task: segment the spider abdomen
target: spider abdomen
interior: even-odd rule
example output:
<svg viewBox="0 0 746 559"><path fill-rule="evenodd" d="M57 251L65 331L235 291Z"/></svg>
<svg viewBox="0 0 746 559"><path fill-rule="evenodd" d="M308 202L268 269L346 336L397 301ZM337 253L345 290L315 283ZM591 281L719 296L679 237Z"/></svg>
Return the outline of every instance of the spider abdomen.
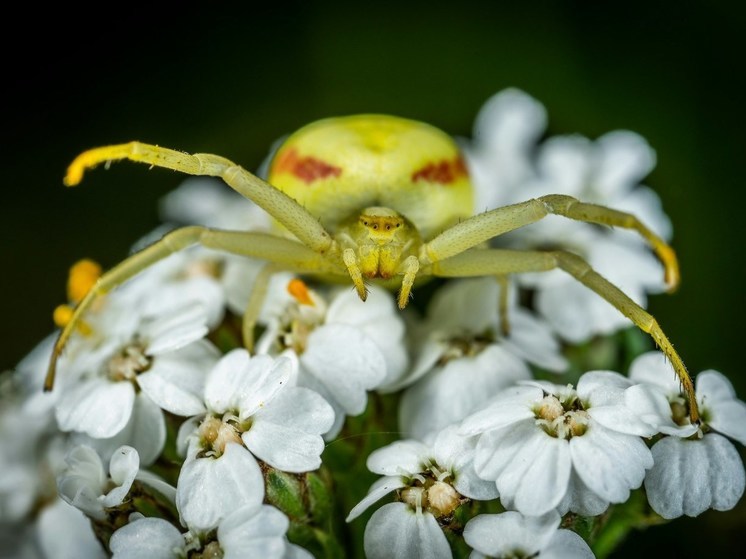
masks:
<svg viewBox="0 0 746 559"><path fill-rule="evenodd" d="M277 151L270 166L268 180L274 186L287 193L321 221L328 230L335 232L343 221L359 213L364 207L379 206L391 208L410 220L425 240L457 222L473 215L473 193L467 170L457 145L450 136L430 125L412 120L383 115L356 115L321 120L308 125L291 135Z"/></svg>

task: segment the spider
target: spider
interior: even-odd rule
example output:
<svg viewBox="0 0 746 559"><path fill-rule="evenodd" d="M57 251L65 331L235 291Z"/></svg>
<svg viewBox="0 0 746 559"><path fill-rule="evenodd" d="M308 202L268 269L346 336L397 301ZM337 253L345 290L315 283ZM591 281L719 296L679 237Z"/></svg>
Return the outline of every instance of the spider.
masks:
<svg viewBox="0 0 746 559"><path fill-rule="evenodd" d="M83 152L70 164L63 183L73 187L81 181L85 170L102 163L125 159L195 175L220 177L233 189L271 214L277 227L274 233L219 230L200 226L187 226L174 230L103 274L75 309L54 345L44 390L53 388L57 359L93 301L166 256L196 244L202 246L267 261L255 285L243 319L244 342L248 347L270 275L282 269L333 281L351 281L363 302L367 295L366 282L371 281L398 291L398 306L405 309L414 285L431 277L494 276L502 282L511 274L561 269L609 302L654 340L672 364L687 397L691 421L700 421L692 381L684 364L656 319L574 253L562 250L530 251L489 248L486 241L554 214L579 221L635 230L646 240L664 265L666 282L671 291L679 284L678 261L672 248L633 215L599 205L584 203L566 195L550 195L472 215L473 193L464 161L454 140L443 131L421 122L385 115L357 115L319 120L293 133L276 152L270 165L267 182L227 159L213 154L190 154L140 142L99 147Z"/></svg>

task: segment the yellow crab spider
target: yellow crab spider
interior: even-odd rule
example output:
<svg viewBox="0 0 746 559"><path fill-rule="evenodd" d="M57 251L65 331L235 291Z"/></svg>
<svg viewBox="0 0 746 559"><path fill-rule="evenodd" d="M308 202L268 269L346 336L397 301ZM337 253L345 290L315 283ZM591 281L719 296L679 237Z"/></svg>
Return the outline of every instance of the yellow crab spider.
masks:
<svg viewBox="0 0 746 559"><path fill-rule="evenodd" d="M351 281L361 299L365 301L367 280L398 290L398 306L406 307L414 284L429 277L506 276L510 274L548 271L559 267L612 304L644 332L649 333L673 365L688 398L690 417L693 422L700 420L693 386L685 365L653 316L595 271L581 257L566 251L526 251L485 248L487 240L555 214L580 221L635 230L647 241L664 265L666 282L672 290L678 283L678 266L674 250L633 215L561 195L550 195L472 215L473 194L467 170L456 143L444 132L420 122L385 115L360 115L316 121L291 135L274 155L266 182L224 157L208 154L190 154L138 142L94 148L81 154L70 164L64 183L72 187L81 181L85 170L105 162L124 159L194 175L219 177L239 193L270 213L278 229L272 233L226 231L191 225L175 230L105 273L79 303L54 346L44 389L52 389L57 360L71 334L83 323L82 317L93 301L164 257L194 244L268 261L253 292L244 319L244 338L248 343L269 275L279 269L336 281Z"/></svg>

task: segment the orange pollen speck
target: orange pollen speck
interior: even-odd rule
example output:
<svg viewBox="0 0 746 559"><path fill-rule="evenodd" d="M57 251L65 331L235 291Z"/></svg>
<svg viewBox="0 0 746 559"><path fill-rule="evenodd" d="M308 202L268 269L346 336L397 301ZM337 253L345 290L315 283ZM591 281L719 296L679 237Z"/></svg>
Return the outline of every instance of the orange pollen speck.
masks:
<svg viewBox="0 0 746 559"><path fill-rule="evenodd" d="M99 264L89 259L82 259L75 263L70 269L68 279L67 288L68 300L75 303L80 302L90 290L100 277L102 273L102 269Z"/></svg>
<svg viewBox="0 0 746 559"><path fill-rule="evenodd" d="M298 279L293 279L288 284L287 289L290 294L295 298L298 303L306 305L313 305L307 285L302 281Z"/></svg>
<svg viewBox="0 0 746 559"><path fill-rule="evenodd" d="M326 178L331 176L336 177L340 176L342 169L319 159L309 156L300 157L295 149L288 149L279 153L273 165L273 173L281 173L285 172L293 174L308 184L320 179Z"/></svg>
<svg viewBox="0 0 746 559"><path fill-rule="evenodd" d="M468 175L466 166L462 157L459 156L451 160L445 160L429 163L413 173L411 177L412 182L416 182L420 180L444 184L448 184Z"/></svg>

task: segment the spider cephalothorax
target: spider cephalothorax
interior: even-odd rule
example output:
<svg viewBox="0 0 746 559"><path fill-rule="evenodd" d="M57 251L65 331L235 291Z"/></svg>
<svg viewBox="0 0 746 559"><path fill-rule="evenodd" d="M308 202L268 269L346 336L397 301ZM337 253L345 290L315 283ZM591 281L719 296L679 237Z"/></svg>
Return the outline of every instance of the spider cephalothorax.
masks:
<svg viewBox="0 0 746 559"><path fill-rule="evenodd" d="M566 251L525 251L488 248L486 241L554 214L585 222L635 230L647 241L663 263L669 288L678 284L678 264L672 248L633 215L561 195L550 195L473 215L473 194L466 168L455 141L443 132L424 123L383 115L360 115L316 121L291 135L277 151L269 167L268 183L225 158L209 154L190 154L138 142L91 149L78 156L70 166L64 182L71 187L81 181L85 170L104 162L127 159L196 175L220 177L235 190L267 211L275 219L277 233L226 231L197 226L178 228L104 274L77 306L54 348L45 388L52 388L56 361L70 337L95 299L166 256L194 244L260 259L268 263L253 289L262 294L271 271L284 270L336 281L352 281L361 299L367 298L366 280L399 290L398 307L405 308L416 280L437 277L495 276L499 279L511 274L561 269L608 301L645 332L649 333L672 363L688 397L690 417L696 423L699 419L693 385L685 366L653 316L591 268L580 256ZM244 318L244 336L248 343L260 304L250 302Z"/></svg>

